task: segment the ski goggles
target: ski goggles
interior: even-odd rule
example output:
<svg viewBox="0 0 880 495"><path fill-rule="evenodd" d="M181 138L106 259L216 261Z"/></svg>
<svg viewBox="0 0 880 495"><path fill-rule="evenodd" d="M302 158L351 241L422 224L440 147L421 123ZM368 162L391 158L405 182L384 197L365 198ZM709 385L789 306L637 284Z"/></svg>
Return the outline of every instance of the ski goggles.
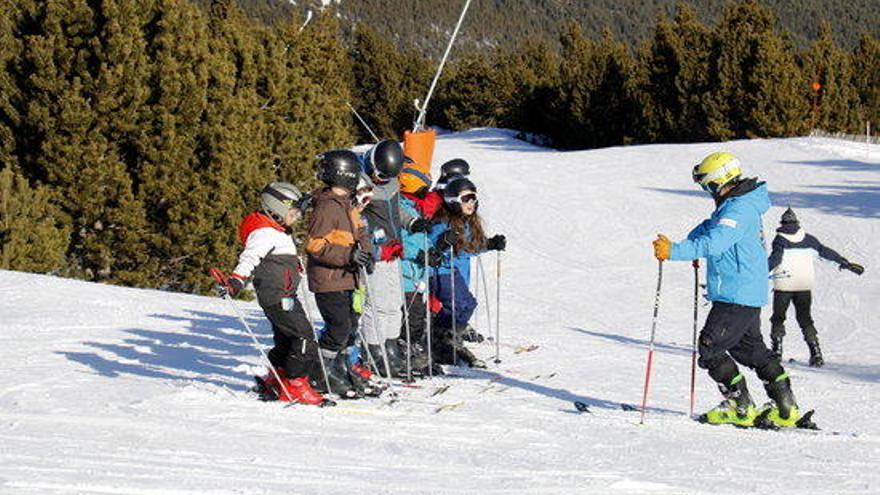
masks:
<svg viewBox="0 0 880 495"><path fill-rule="evenodd" d="M476 192L465 192L456 197L448 198L447 201L450 202L462 204L471 203L478 203L478 198Z"/></svg>

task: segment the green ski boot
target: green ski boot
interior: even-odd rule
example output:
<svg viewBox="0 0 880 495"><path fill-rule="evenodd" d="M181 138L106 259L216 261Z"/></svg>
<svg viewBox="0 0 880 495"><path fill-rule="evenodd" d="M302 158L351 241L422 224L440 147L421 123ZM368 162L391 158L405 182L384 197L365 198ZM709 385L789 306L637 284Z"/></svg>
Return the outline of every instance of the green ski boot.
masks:
<svg viewBox="0 0 880 495"><path fill-rule="evenodd" d="M744 376L740 373L732 380L730 385L719 384L719 389L725 398L719 405L696 418L699 422L713 424L730 424L741 427L752 427L755 419L759 414L749 394Z"/></svg>
<svg viewBox="0 0 880 495"><path fill-rule="evenodd" d="M783 373L771 382L765 382L764 385L766 392L773 402L769 402L762 407L758 417L757 426L761 427L778 428L782 427L786 428L797 427L800 419L800 412L791 388L790 379L788 373Z"/></svg>

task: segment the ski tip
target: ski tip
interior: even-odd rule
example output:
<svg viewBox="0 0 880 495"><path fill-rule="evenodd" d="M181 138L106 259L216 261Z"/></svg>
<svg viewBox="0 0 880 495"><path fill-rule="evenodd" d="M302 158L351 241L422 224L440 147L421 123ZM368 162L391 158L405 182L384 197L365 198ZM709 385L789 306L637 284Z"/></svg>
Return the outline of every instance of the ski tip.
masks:
<svg viewBox="0 0 880 495"><path fill-rule="evenodd" d="M629 404L623 403L621 403L620 406L623 411L638 411L638 408Z"/></svg>
<svg viewBox="0 0 880 495"><path fill-rule="evenodd" d="M798 420L796 424L797 428L810 430L814 430L819 431L820 429L816 423L812 421L812 417L816 410L809 410Z"/></svg>
<svg viewBox="0 0 880 495"><path fill-rule="evenodd" d="M585 403L579 401L575 401L574 403L574 407L576 408L578 412L583 413L591 413L589 406Z"/></svg>
<svg viewBox="0 0 880 495"><path fill-rule="evenodd" d="M335 401L328 399L324 399L318 406L318 407L323 408L334 407L338 405Z"/></svg>

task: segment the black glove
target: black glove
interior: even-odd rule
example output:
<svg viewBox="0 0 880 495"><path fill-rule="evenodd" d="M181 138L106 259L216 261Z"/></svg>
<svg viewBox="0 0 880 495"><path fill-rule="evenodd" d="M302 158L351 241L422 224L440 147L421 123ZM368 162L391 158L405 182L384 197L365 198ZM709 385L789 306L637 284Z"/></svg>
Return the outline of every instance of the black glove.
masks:
<svg viewBox="0 0 880 495"><path fill-rule="evenodd" d="M436 248L443 252L448 251L450 247L454 246L457 239L457 235L454 230L450 228L441 234L436 243Z"/></svg>
<svg viewBox="0 0 880 495"><path fill-rule="evenodd" d="M372 254L368 252L363 250L359 247L355 246L352 250L350 257L350 264L357 268L365 267L373 260Z"/></svg>
<svg viewBox="0 0 880 495"><path fill-rule="evenodd" d="M840 270L846 269L853 272L857 275L862 275L864 271L864 267L860 264L854 263L847 261L839 266Z"/></svg>
<svg viewBox="0 0 880 495"><path fill-rule="evenodd" d="M217 292L222 296L228 295L233 297L243 290L246 284L245 280L233 275L226 278L226 285L218 283L216 286Z"/></svg>
<svg viewBox="0 0 880 495"><path fill-rule="evenodd" d="M428 250L427 256L427 260L428 266L436 268L442 264L443 258L443 252L438 250L434 248ZM425 250L420 250L416 257L415 262L420 264L420 265L424 266L425 262Z"/></svg>
<svg viewBox="0 0 880 495"><path fill-rule="evenodd" d="M412 221L409 226L409 232L415 233L426 232L430 230L433 224L432 220L425 218L419 218Z"/></svg>
<svg viewBox="0 0 880 495"><path fill-rule="evenodd" d="M498 234L487 240L487 249L490 250L500 251L504 251L506 247L506 236Z"/></svg>

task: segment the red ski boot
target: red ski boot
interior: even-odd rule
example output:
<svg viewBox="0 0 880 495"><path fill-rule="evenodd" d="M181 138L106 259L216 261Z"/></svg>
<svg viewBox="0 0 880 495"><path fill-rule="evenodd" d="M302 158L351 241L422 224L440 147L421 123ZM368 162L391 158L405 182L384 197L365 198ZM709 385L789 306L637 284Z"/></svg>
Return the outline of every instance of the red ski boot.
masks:
<svg viewBox="0 0 880 495"><path fill-rule="evenodd" d="M325 407L335 405L333 401L325 398L318 392L312 388L307 377L296 377L298 378L284 380L285 387L285 391L279 390L278 398L282 401L292 401L298 403L309 405L316 405L320 407Z"/></svg>

